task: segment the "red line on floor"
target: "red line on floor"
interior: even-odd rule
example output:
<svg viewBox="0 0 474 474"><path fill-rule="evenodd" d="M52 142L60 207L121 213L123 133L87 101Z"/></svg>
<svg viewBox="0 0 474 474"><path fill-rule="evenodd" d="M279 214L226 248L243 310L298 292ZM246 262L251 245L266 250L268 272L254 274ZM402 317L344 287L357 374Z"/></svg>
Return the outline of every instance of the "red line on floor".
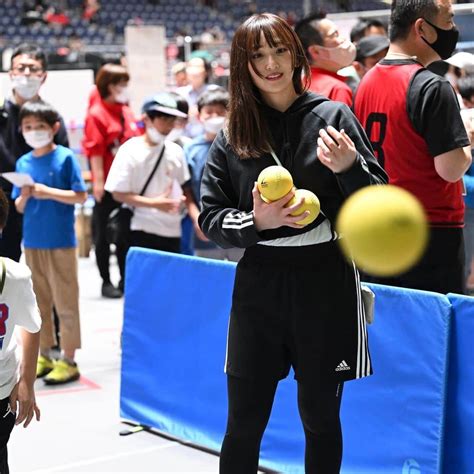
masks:
<svg viewBox="0 0 474 474"><path fill-rule="evenodd" d="M101 389L101 386L97 384L91 380L83 376L81 376L79 382L86 386L90 389Z"/></svg>
<svg viewBox="0 0 474 474"><path fill-rule="evenodd" d="M54 388L42 390L37 390L36 393L37 397L52 395L69 393L73 393L85 391L101 389L101 386L83 376L82 375L76 385L63 388Z"/></svg>

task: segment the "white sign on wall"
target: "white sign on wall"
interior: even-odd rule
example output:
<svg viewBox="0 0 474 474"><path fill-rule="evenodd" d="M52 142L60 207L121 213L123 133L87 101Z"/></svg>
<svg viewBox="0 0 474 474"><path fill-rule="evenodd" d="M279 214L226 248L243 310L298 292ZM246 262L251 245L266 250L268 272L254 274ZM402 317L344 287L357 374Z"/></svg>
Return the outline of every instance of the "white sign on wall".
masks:
<svg viewBox="0 0 474 474"><path fill-rule="evenodd" d="M128 68L131 77L130 82L131 101L130 105L137 118L141 113L141 107L145 98L161 91L164 91L166 87L166 57L165 53L166 43L165 29L163 26L147 25L141 26L127 26L125 29L125 45Z"/></svg>

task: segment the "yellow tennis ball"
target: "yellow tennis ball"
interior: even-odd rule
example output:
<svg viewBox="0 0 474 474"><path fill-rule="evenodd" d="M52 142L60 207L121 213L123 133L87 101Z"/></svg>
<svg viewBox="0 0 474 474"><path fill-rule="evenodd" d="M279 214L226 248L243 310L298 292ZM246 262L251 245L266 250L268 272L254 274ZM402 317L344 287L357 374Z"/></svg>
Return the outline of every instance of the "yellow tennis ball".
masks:
<svg viewBox="0 0 474 474"><path fill-rule="evenodd" d="M275 166L270 166L262 170L257 179L257 186L262 198L266 202L270 202L275 201L285 196L293 188L293 180L291 175L288 170L281 166Z"/></svg>
<svg viewBox="0 0 474 474"><path fill-rule="evenodd" d="M307 210L311 213L301 220L296 223L302 225L307 225L311 223L316 219L319 214L320 210L320 204L319 200L316 195L312 192L308 190L304 189L297 189L294 196L288 203L286 207L292 206L301 199L303 199L303 202L300 208L290 214L293 216L297 216L302 214Z"/></svg>
<svg viewBox="0 0 474 474"><path fill-rule="evenodd" d="M395 276L407 271L419 261L426 247L428 239L428 226L425 212L417 198L407 191L394 185L367 186L353 194L343 205L338 216L336 226L337 231L342 237L339 241L346 258L353 259L358 267L371 275L384 277Z"/></svg>

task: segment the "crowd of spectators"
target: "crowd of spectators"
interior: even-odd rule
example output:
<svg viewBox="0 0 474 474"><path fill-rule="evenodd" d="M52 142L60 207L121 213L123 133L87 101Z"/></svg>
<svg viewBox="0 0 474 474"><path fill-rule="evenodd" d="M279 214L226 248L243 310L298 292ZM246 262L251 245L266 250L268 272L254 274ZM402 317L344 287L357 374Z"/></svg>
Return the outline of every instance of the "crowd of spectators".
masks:
<svg viewBox="0 0 474 474"><path fill-rule="evenodd" d="M22 24L28 24L39 23L54 24L64 26L70 24L70 12L72 9L68 8L68 1L30 0L24 0L23 5L23 9ZM100 9L100 4L98 0L85 0L80 8L80 13L82 18L89 21L94 21Z"/></svg>

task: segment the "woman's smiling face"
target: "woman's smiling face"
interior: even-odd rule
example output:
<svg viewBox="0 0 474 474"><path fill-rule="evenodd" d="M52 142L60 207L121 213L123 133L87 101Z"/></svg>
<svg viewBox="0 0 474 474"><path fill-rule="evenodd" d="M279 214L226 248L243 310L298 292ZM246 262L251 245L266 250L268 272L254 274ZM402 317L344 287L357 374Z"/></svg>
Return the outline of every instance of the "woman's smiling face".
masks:
<svg viewBox="0 0 474 474"><path fill-rule="evenodd" d="M294 70L293 58L290 49L282 43L277 41L272 47L268 44L262 32L260 40L259 47L252 52L250 56L251 59L248 64L248 68L253 82L260 91L264 97L268 95L294 94L293 76Z"/></svg>

